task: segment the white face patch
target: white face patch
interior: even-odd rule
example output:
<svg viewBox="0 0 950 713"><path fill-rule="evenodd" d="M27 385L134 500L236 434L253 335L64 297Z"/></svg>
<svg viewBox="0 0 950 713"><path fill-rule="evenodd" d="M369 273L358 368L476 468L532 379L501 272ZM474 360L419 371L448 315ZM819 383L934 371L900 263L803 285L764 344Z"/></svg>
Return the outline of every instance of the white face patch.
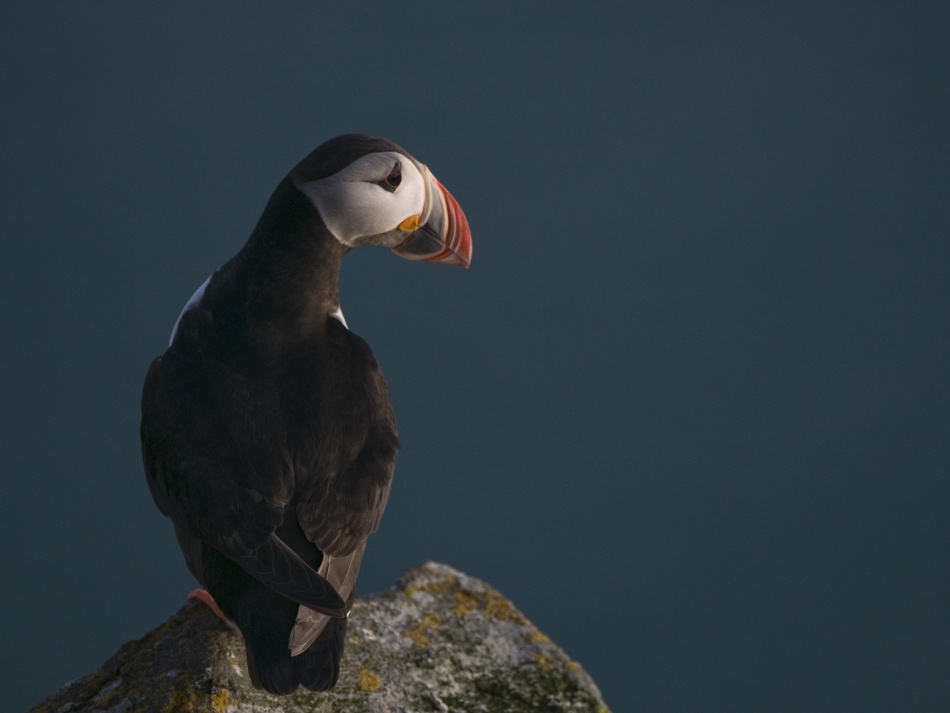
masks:
<svg viewBox="0 0 950 713"><path fill-rule="evenodd" d="M299 184L298 188L309 197L329 230L341 242L351 248L367 238L394 231L407 218L421 215L426 205L426 193L428 182L419 166L407 156L394 152L379 152L365 155L331 176L315 181ZM395 190L383 184L395 167L400 171L401 179Z"/></svg>
<svg viewBox="0 0 950 713"><path fill-rule="evenodd" d="M174 340L180 322L185 313L197 306L200 302L207 286L213 275L207 278L195 292L188 301L182 310L175 322L169 340L169 347Z"/></svg>

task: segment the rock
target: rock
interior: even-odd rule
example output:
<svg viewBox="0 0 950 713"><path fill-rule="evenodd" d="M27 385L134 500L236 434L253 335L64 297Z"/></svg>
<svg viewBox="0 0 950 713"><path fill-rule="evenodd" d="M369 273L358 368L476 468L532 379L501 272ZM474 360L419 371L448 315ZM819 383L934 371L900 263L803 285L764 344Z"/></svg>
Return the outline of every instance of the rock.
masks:
<svg viewBox="0 0 950 713"><path fill-rule="evenodd" d="M211 711L223 713L364 713L574 711L609 713L595 684L583 669L524 617L509 600L483 582L441 564L429 563L405 573L392 589L356 602L351 613L339 685L330 693L314 693L301 689L289 697L276 697L253 688L248 677L242 638L225 626L203 605L190 600L169 620L140 639L127 643L95 672L69 684L32 709L31 713L167 713L175 711Z"/></svg>

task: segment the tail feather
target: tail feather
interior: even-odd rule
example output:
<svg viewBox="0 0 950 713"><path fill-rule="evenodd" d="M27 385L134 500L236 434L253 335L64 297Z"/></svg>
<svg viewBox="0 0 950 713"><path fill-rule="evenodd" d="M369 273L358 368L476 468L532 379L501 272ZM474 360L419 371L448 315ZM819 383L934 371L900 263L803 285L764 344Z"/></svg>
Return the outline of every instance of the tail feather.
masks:
<svg viewBox="0 0 950 713"><path fill-rule="evenodd" d="M300 685L315 691L330 690L337 683L344 646L347 618L331 618L321 634L303 654L293 657L287 645L288 634L294 622L297 606L294 602L281 598L268 588L261 586L252 615L245 616L237 622L245 639L248 668L254 685L271 693L281 695L290 694Z"/></svg>
<svg viewBox="0 0 950 713"><path fill-rule="evenodd" d="M340 671L340 663L344 649L347 619L331 619L317 640L301 655L292 658L301 685L312 691L327 691L334 687L338 679Z"/></svg>
<svg viewBox="0 0 950 713"><path fill-rule="evenodd" d="M254 686L278 695L290 695L301 685L315 691L330 690L337 682L343 650L347 618L328 618L329 623L308 649L298 656L292 657L288 642L300 604L282 596L217 551L205 546L202 550L200 560L203 583L226 616L236 623L244 639L249 673ZM343 605L348 608L352 598Z"/></svg>

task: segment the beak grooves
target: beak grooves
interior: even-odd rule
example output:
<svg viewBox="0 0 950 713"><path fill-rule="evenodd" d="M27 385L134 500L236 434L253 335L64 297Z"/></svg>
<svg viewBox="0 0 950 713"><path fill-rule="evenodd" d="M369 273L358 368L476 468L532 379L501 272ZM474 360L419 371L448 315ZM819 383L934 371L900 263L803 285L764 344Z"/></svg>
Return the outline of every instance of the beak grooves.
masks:
<svg viewBox="0 0 950 713"><path fill-rule="evenodd" d="M432 180L437 188L444 207L442 233L444 248L440 253L425 259L429 261L460 265L466 268L470 265L472 252L472 243L471 234L467 219L458 203L454 198L433 175Z"/></svg>
<svg viewBox="0 0 950 713"><path fill-rule="evenodd" d="M392 249L400 256L409 259L459 265L466 268L470 265L472 252L472 240L469 225L464 213L456 200L431 173L425 170L428 180L427 210L423 211L425 224L420 226ZM409 220L403 222L408 225ZM403 224L398 227L404 229Z"/></svg>

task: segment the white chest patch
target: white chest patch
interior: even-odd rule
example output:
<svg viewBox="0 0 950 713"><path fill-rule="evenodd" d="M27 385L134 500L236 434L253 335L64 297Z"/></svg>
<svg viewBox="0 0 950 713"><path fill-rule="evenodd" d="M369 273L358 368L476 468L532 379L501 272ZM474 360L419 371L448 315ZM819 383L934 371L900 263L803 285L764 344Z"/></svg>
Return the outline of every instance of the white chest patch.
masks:
<svg viewBox="0 0 950 713"><path fill-rule="evenodd" d="M344 327L348 329L347 323L343 315L341 308L338 306L334 311L330 312L330 316L334 318L340 322Z"/></svg>
<svg viewBox="0 0 950 713"><path fill-rule="evenodd" d="M179 324L184 314L199 304L203 296L205 290L213 275L207 278L194 293L185 305L175 322L169 340L169 347L172 343L176 335Z"/></svg>

